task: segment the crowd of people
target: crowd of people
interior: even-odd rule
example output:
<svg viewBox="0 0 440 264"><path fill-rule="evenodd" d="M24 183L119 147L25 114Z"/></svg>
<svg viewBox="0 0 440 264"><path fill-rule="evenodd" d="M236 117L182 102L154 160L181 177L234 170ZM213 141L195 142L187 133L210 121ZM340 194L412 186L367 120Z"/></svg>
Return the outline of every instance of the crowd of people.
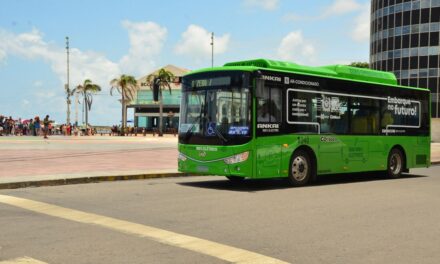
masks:
<svg viewBox="0 0 440 264"><path fill-rule="evenodd" d="M65 124L58 126L54 126L48 114L42 121L38 115L33 118L27 119L9 117L0 115L0 136L42 136L47 139L49 135L78 135L80 131L79 127L69 124Z"/></svg>
<svg viewBox="0 0 440 264"><path fill-rule="evenodd" d="M9 117L0 115L0 136L5 136L14 135L21 136L19 135L38 136L43 135L46 139L48 135L53 134L53 128L48 114L42 121L39 116L33 117L35 118L25 119L19 118L15 119L10 116Z"/></svg>
<svg viewBox="0 0 440 264"><path fill-rule="evenodd" d="M158 133L158 129L154 128L149 131L145 128L131 127L125 127L123 132L120 126L115 125L107 128L103 127L97 129L89 127L86 129L82 127L71 124L54 125L54 122L50 120L49 115L47 115L42 121L38 115L33 118L27 119L9 117L0 115L0 136L42 136L46 138L51 135L77 136L90 135L108 135L115 136L119 135L136 136L139 134L144 136L151 131L154 137ZM163 132L173 133L176 137L177 129L168 129Z"/></svg>

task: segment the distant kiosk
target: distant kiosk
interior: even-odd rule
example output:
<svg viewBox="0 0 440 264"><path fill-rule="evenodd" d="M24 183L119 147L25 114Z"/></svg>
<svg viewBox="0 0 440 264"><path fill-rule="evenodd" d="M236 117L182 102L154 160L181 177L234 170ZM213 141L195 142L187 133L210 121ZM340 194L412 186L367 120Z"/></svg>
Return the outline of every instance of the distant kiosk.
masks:
<svg viewBox="0 0 440 264"><path fill-rule="evenodd" d="M398 86L393 73L336 65L321 67L309 67L287 62L259 59L228 63L221 67L198 70L184 76L182 82L182 98L179 131L179 171L207 175L223 175L234 181L250 178L286 177L293 186L305 185L319 175L368 171L382 171L392 178L396 178L411 168L430 166L430 94L428 89Z"/></svg>

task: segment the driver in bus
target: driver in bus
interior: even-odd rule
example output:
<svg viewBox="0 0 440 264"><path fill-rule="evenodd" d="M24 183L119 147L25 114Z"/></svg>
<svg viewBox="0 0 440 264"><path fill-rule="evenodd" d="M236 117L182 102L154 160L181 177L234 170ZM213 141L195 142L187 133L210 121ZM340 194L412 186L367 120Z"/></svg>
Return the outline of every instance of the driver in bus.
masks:
<svg viewBox="0 0 440 264"><path fill-rule="evenodd" d="M268 102L266 102L260 107L258 116L257 121L260 122L265 122L276 121L274 116L270 113L269 109L269 105Z"/></svg>

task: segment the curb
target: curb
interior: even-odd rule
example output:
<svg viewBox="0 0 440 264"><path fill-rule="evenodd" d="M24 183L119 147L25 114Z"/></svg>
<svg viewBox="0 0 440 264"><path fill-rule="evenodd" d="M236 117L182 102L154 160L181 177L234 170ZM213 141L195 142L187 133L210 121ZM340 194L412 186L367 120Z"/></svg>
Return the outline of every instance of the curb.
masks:
<svg viewBox="0 0 440 264"><path fill-rule="evenodd" d="M174 173L158 173L144 174L124 175L102 176L85 177L69 178L58 179L30 181L17 182L5 183L0 183L0 189L13 189L33 187L54 186L63 185L78 184L93 183L115 181L136 180L160 178L175 177L192 176L195 174L176 172Z"/></svg>

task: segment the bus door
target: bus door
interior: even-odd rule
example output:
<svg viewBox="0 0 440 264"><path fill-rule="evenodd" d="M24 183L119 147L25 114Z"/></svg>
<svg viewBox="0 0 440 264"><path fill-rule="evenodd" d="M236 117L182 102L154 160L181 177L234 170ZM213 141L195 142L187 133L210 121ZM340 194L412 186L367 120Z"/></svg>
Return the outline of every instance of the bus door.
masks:
<svg viewBox="0 0 440 264"><path fill-rule="evenodd" d="M343 150L345 165L344 169L350 171L357 171L377 169L381 160L380 156L375 154L383 148L383 144L381 140L378 140L378 136L380 127L380 101L372 98L358 97L351 97L349 101L350 123L349 138L348 136Z"/></svg>
<svg viewBox="0 0 440 264"><path fill-rule="evenodd" d="M335 171L340 171L344 165L343 164L343 151L346 145L346 138L342 136L349 131L349 124L348 101L347 97L334 95L321 94L316 103L317 107L317 114L316 118L320 125L319 129L320 129L318 148L319 155L318 164L318 174L332 173Z"/></svg>
<svg viewBox="0 0 440 264"><path fill-rule="evenodd" d="M257 108L256 131L257 135L256 142L256 167L257 177L265 178L266 177L275 177L280 176L280 172L282 151L282 145L279 141L279 135L281 131L282 109L282 91L279 87L271 86L266 86L262 93L257 99Z"/></svg>

